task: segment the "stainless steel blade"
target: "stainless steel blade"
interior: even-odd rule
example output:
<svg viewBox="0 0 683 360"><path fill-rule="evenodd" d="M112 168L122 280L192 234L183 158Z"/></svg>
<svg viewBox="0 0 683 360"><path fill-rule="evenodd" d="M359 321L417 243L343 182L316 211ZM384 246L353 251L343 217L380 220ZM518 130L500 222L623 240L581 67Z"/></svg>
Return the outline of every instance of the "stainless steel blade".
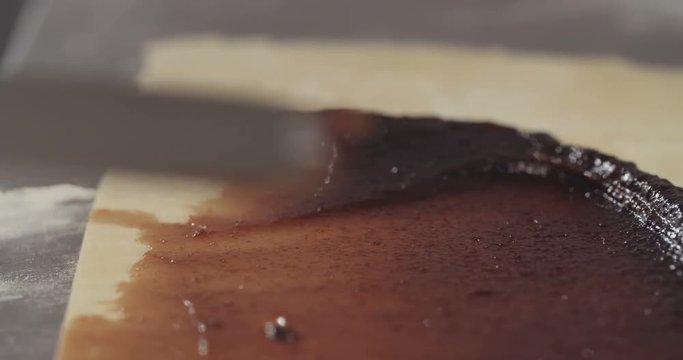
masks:
<svg viewBox="0 0 683 360"><path fill-rule="evenodd" d="M253 179L290 175L319 165L325 155L319 153L320 143L324 138L322 127L308 115L235 102L222 102L172 96L144 94L134 88L35 82L0 84L0 157L36 159L70 164L123 167L155 171L194 173Z"/></svg>

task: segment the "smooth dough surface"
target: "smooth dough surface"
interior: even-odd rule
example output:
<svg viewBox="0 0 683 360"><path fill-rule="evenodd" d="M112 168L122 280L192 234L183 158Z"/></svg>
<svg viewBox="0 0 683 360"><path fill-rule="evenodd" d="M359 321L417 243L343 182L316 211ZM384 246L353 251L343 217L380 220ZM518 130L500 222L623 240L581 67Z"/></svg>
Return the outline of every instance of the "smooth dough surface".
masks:
<svg viewBox="0 0 683 360"><path fill-rule="evenodd" d="M592 147L635 162L643 169L669 179L677 184L683 184L683 96L683 69L647 67L615 58L567 57L421 44L343 43L303 41L297 42L279 42L262 38L232 39L213 36L199 36L164 40L150 45L146 52L144 69L139 77L139 86L150 91L169 91L221 97L235 97L275 103L294 109L357 108L393 114L427 114L445 117L492 120L530 130L549 131L564 141ZM137 232L120 226L91 223L87 227L64 327L68 329L69 322L80 315L100 315L110 319L120 318L122 310L112 306L117 296L117 285L128 280L134 265L148 249L137 242ZM219 196L226 185L216 180L111 171L103 178L93 209L114 209L146 212L165 222L184 222L198 204Z"/></svg>

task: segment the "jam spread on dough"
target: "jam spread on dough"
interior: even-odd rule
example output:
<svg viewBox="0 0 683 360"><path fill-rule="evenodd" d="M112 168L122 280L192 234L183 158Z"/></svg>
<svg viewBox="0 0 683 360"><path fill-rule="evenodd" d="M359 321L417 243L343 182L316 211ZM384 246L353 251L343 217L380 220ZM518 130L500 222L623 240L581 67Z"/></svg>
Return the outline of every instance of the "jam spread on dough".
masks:
<svg viewBox="0 0 683 360"><path fill-rule="evenodd" d="M332 134L320 150L329 152L330 164L310 186L247 192L244 215L220 216L220 206L234 191L207 203L186 224L164 223L147 214L101 209L94 211L91 221L140 229L140 241L151 248L131 271L131 281L120 284L117 304L123 311L123 319L111 320L95 316L75 318L64 331L61 359L434 359L676 359L683 339L683 294L679 271L681 190L662 180L640 172L632 165L590 150L561 145L546 135L524 133L490 124L444 122L434 119L399 119L348 111L330 111L319 114Z"/></svg>

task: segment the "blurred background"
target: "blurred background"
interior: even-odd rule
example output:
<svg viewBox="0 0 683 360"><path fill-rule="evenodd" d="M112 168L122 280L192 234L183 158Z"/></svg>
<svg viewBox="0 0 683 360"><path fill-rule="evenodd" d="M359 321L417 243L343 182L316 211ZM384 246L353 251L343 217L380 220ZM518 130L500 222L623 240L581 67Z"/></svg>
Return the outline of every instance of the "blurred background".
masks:
<svg viewBox="0 0 683 360"><path fill-rule="evenodd" d="M4 54L5 49L12 29L15 22L20 9L23 2L22 0L10 0L2 2L0 6L0 54Z"/></svg>
<svg viewBox="0 0 683 360"><path fill-rule="evenodd" d="M683 0L353 0L337 1L299 0L1 0L0 5L0 73L5 80L37 77L77 83L128 84L150 92L174 92L223 99L247 99L300 110L347 107L397 114L423 114L494 121L526 129L547 131L567 142L593 147L634 162L644 169L683 185L683 31ZM87 216L103 168L65 166L51 163L31 164L4 159L0 170L0 359L50 359L66 304ZM3 131L12 125L12 119L2 118Z"/></svg>
<svg viewBox="0 0 683 360"><path fill-rule="evenodd" d="M677 0L578 0L572 1L548 0L431 0L422 2L378 0L374 1L250 0L225 1L217 0L188 1L84 0L5 0L2 4L2 32L6 35L21 4L25 3L25 10L9 55L9 65L27 70L47 68L104 74L129 75L135 72L141 61L141 46L153 39L188 33L215 32L231 36L264 35L282 39L321 39L415 41L481 46L501 46L513 49L589 54L612 54L644 62L660 64L679 64L683 62L681 39L683 32L683 4Z"/></svg>

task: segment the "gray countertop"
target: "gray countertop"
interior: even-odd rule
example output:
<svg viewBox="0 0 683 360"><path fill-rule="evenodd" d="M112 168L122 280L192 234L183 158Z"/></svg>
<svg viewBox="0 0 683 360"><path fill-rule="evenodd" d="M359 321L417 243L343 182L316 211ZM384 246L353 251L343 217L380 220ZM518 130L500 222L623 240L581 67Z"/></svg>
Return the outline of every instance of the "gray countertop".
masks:
<svg viewBox="0 0 683 360"><path fill-rule="evenodd" d="M585 0L563 1L531 0L434 0L417 2L404 0L345 1L291 0L238 0L229 2L216 0L33 0L26 6L7 52L4 65L5 72L23 74L55 72L115 81L130 81L139 68L141 45L151 39L179 34L210 31L234 35L265 35L282 38L417 40L568 53L615 54L638 61L661 64L683 64L683 2L678 0ZM77 259L80 243L95 187L103 169L70 168L47 164L16 163L0 163L0 333L0 359L46 359L52 356Z"/></svg>
<svg viewBox="0 0 683 360"><path fill-rule="evenodd" d="M0 250L0 359L49 359L55 346L59 328L67 301L85 225L95 189L101 172L95 169L81 169L45 164L10 163L6 161L0 164Z"/></svg>

